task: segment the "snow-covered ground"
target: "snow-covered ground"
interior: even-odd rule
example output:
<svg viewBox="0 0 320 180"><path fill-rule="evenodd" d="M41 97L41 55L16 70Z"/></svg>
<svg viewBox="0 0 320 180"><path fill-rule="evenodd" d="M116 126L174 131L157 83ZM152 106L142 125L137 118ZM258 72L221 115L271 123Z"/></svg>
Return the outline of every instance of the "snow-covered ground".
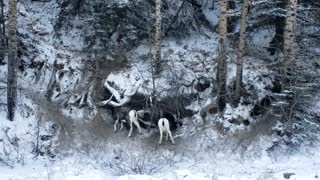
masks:
<svg viewBox="0 0 320 180"><path fill-rule="evenodd" d="M312 147L301 147L301 150L288 154L283 151L279 152L275 151L267 152L266 149L272 144L273 138L268 135L259 135L250 142L243 141L240 137L223 136L213 128L196 128L192 124L186 125L179 131L174 134L177 144L172 146L168 143L160 146L157 145L157 135L150 136L134 134L134 138L126 138L127 131L108 134L105 140L89 138L88 134L75 131L70 134L76 142L69 141L72 147L65 149L56 149L56 157L51 159L48 155L42 156L35 156L33 143L37 142L37 130L40 135L53 135L53 139L49 141L52 147L63 145L63 141L59 142L49 129L51 123L42 120L38 130L37 126L39 109L26 97L23 104L18 106L16 121L10 122L5 118L6 114L3 108L0 112L0 123L3 138L0 142L0 148L6 147L11 148L8 156L1 155L0 157L8 157L10 167L4 164L0 165L0 180L40 180L44 179L57 180L89 179L96 180L194 180L202 179L233 180L261 179L284 179L284 174L294 173L290 179L304 180L317 179L320 172L320 147L318 143ZM155 159L157 153L173 160L167 162L172 165L159 164L161 168L152 175L135 175L130 171L119 176L115 175L112 167L105 164L119 158L119 151L133 152L137 154L138 160L145 163L149 162L158 163ZM5 138L4 131L9 126L8 136L12 139L18 138L18 149ZM107 123L101 128L112 133L112 125ZM48 147L48 141L39 141L40 146ZM123 159L125 163L134 168L132 165L139 165ZM151 151L155 156L148 156ZM43 118L50 117L42 114ZM76 123L73 128L78 129ZM87 131L87 129L80 129L80 131ZM27 107L29 115L25 111ZM145 160L143 157L151 158Z"/></svg>
<svg viewBox="0 0 320 180"><path fill-rule="evenodd" d="M152 176L144 175L134 175L114 176L106 171L96 168L95 165L76 156L72 158L63 159L52 163L48 160L29 162L31 163L23 167L18 166L13 169L2 167L0 169L0 179L5 180L11 180L15 179L24 180L40 180L44 179L57 180L71 180L75 179L80 180L84 180L88 179L95 180L111 180L113 179L124 180L196 180L200 179L207 180L217 179L218 180L249 180L285 179L283 174L290 173L294 173L290 179L302 180L317 179L320 172L320 156L319 151L313 150L313 153L300 152L300 153L290 156L285 155L277 158L277 160L265 156L254 160L250 159L236 160L235 157L224 155L223 151L219 153L220 158L213 158L205 157L205 159L193 160L190 159L186 162L181 162L180 167L175 167L164 172L159 173Z"/></svg>
<svg viewBox="0 0 320 180"><path fill-rule="evenodd" d="M7 157L6 164L1 163L0 170L0 180L7 180L40 180L44 179L59 180L84 179L101 180L141 180L183 180L213 179L224 180L257 179L261 180L268 179L284 179L284 173L294 173L291 178L299 180L318 179L317 177L320 172L320 147L318 143L311 147L300 147L299 151L288 153L284 151L266 151L273 143L273 136L262 134L252 134L256 137L250 137L250 129L243 129L249 134L239 134L235 136L222 135L214 128L207 124L208 127L196 127L192 124L185 124L183 128L174 134L177 145L167 144L157 146L158 134L148 136L146 131L143 135L134 134L134 138L126 138L127 131L112 132L112 123L98 124L104 133L100 136L97 127L90 129L94 121L86 122L69 122L74 130L68 132L71 139L63 139L61 135L55 136L51 129L53 120L50 114L41 114L43 108L39 108L26 96L22 95L18 105L16 121L11 122L6 119L6 113L3 107L0 112L1 139L0 144L1 152L10 154L0 154L1 158ZM119 176L115 175L112 166L106 164L119 158L119 151L136 153L131 157L136 157L141 162L151 162L162 167L152 175L135 175L130 171ZM39 140L39 150L43 152L45 156L36 156L34 150L38 132L40 136L45 135L53 136L50 140ZM159 163L153 158L158 158L157 153L171 159L165 159L168 164ZM141 166L126 159L121 159L131 167ZM54 150L55 158L49 157L48 150ZM5 134L6 129L11 143ZM64 146L68 142L71 146ZM8 150L3 152L4 147Z"/></svg>

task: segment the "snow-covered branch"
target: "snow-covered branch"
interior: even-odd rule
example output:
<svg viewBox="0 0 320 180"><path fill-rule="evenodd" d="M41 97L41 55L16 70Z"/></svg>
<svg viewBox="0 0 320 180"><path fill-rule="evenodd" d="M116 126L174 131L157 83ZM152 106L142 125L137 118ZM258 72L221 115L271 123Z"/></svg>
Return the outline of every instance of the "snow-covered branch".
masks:
<svg viewBox="0 0 320 180"><path fill-rule="evenodd" d="M104 85L109 91L112 95L108 100L98 103L99 106L102 106L107 104L111 106L116 107L122 106L127 103L131 100L131 96L135 94L137 90L138 89L136 89L129 93L131 94L124 95L124 96L122 99L121 96L122 96L119 91L112 87L106 79ZM112 98L114 97L116 101L112 101Z"/></svg>
<svg viewBox="0 0 320 180"><path fill-rule="evenodd" d="M111 86L110 85L108 81L106 80L104 84L104 88L105 86L114 97L119 103L121 100L121 96L119 92L114 88Z"/></svg>
<svg viewBox="0 0 320 180"><path fill-rule="evenodd" d="M101 101L103 102L99 103L99 105L103 106L101 105L105 105L107 104L111 106L116 107L122 106L131 100L131 97L127 96L123 98L118 102L112 101L110 99L106 101Z"/></svg>

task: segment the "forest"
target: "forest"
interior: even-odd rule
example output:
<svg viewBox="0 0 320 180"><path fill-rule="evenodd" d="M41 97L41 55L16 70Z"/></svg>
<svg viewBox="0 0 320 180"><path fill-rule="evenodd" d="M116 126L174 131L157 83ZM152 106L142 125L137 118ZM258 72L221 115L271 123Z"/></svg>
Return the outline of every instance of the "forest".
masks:
<svg viewBox="0 0 320 180"><path fill-rule="evenodd" d="M73 179L145 179L160 180L206 179L210 180L231 179L299 179L303 180L318 179L320 169L320 1L298 0L22 0L0 0L0 179L6 180L13 179L46 179L50 180Z"/></svg>

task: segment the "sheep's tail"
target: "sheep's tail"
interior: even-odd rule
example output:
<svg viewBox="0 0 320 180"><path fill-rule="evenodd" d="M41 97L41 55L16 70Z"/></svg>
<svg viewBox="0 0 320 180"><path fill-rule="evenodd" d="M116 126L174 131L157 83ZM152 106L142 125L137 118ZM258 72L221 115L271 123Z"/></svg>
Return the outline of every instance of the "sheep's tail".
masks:
<svg viewBox="0 0 320 180"><path fill-rule="evenodd" d="M134 117L137 118L138 118L137 111L134 110Z"/></svg>

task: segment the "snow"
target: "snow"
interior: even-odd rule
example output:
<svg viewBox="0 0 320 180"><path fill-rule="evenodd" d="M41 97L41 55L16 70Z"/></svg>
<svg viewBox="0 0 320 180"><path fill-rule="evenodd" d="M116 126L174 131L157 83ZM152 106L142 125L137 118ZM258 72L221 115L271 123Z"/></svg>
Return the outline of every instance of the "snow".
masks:
<svg viewBox="0 0 320 180"><path fill-rule="evenodd" d="M215 179L220 180L239 180L243 179L247 180L262 179L283 179L283 173L294 173L290 179L304 180L317 179L316 177L319 173L320 168L319 153L306 155L301 153L296 155L285 157L285 156L278 160L272 160L266 157L253 160L243 160L238 162L232 161L226 161L232 157L227 158L224 154L220 156L226 160L222 161L220 159L198 162L195 164L189 164L190 168L188 169L175 169L152 176L146 175L135 175L113 176L103 171L95 169L92 167L85 164L72 164L72 161L61 161L53 164L40 162L33 162L33 164L28 166L18 167L11 169L0 167L0 179L7 180L14 178L23 180L30 179L50 179L54 180L87 179L98 180L102 179L129 180L139 180L143 179L150 180L196 180L200 179L209 180Z"/></svg>
<svg viewBox="0 0 320 180"><path fill-rule="evenodd" d="M217 11L218 10L211 10L207 8L203 10L203 12L206 18L210 23L212 26L216 26L219 22L219 18L218 15L219 15Z"/></svg>
<svg viewBox="0 0 320 180"><path fill-rule="evenodd" d="M119 4L120 5L124 5L130 2L127 0L114 0L114 2Z"/></svg>
<svg viewBox="0 0 320 180"><path fill-rule="evenodd" d="M16 113L15 120L11 122L6 117L7 112L0 110L0 140L0 164L9 166L14 167L16 163L22 165L30 163L35 156L35 153L33 153L36 147L37 137L38 132L40 136L43 135L50 135L50 131L48 127L52 123L46 122L41 122L39 114L37 111L37 106L28 99L23 96L18 101ZM44 150L43 148L51 143L52 141L42 142L38 139L39 142L38 145L39 150Z"/></svg>
<svg viewBox="0 0 320 180"><path fill-rule="evenodd" d="M117 72L111 73L108 77L106 82L104 83L112 82L116 84L120 90L120 91L124 92L124 95L127 96L132 95L132 93L136 92L136 90L142 86L142 85L147 83L144 79L150 79L151 77L151 73L147 70L151 68L149 67L143 63L136 63L131 69L131 71L127 72ZM146 91L150 91L148 90L152 88L150 84L152 83L148 83Z"/></svg>
<svg viewBox="0 0 320 180"><path fill-rule="evenodd" d="M207 2L203 3L203 8L202 6L203 14L204 14L206 18L213 27L217 25L218 25L220 12L219 13L219 8L217 8L217 4L213 5L214 1L205 1ZM213 7L215 8L212 8Z"/></svg>
<svg viewBox="0 0 320 180"><path fill-rule="evenodd" d="M318 114L319 117L320 115L320 97L318 96L316 97L315 97L313 102L314 104L314 106L312 108L313 111Z"/></svg>
<svg viewBox="0 0 320 180"><path fill-rule="evenodd" d="M308 151L301 151L294 154L285 154L273 152L270 154L265 151L270 145L272 141L272 137L262 136L257 140L247 146L246 150L242 150L243 147L236 142L232 143L236 139L229 137L223 137L215 130L210 128L191 134L192 129L192 125L187 125L185 129L189 135L185 134L177 138L177 149L165 151L169 146L162 147L163 151L170 154L174 153L175 165L153 175L128 175L114 176L108 168L101 165L104 161L108 162L113 156L111 151L119 151L119 148L129 149L138 155L142 153L144 137L129 139L125 138L126 132L119 132L124 134L122 142L109 140L107 144L101 144L101 147L96 149L94 145L90 151L86 152L81 143L79 145L80 150L75 150L68 156L58 156L55 160L45 156L36 158L31 154L32 148L31 144L35 141L35 127L37 116L34 108L28 119L20 114L24 114L23 108L18 108L17 117L15 121L11 122L7 120L5 111L0 111L0 129L7 127L12 128L9 135L16 135L23 144L20 144L22 148L21 155L24 159L24 163L16 163L12 169L6 166L0 166L0 180L7 180L13 179L26 180L38 180L42 179L63 180L83 179L102 180L124 180L139 180L143 179L152 180L196 180L200 179L209 180L215 179L219 180L262 179L283 179L283 173L296 173L289 179L299 179L303 180L316 179L315 176L320 173L320 153L318 144L313 148L308 148ZM234 111L243 116L245 109L240 109L232 110L228 105L227 111ZM23 99L22 102L29 106L36 107L29 99ZM41 132L49 134L49 130L44 127L48 127L44 123ZM114 138L122 134L114 134ZM12 153L11 158L17 157Z"/></svg>
<svg viewBox="0 0 320 180"><path fill-rule="evenodd" d="M272 41L272 37L274 37L275 31L274 29L268 29L262 28L260 29L259 29L255 32L254 33L251 40L253 41L251 41L255 46L264 47L269 47L269 43Z"/></svg>
<svg viewBox="0 0 320 180"><path fill-rule="evenodd" d="M211 77L211 73L214 71L212 67L213 61L207 62L207 57L216 57L215 51L217 47L216 42L211 39L206 38L202 36L195 38L184 39L181 43L169 39L164 41L162 45L162 59L166 62L160 75L159 78L155 78L155 87L158 97L163 97L173 92L168 91L173 87L177 86L179 93L186 94L192 93L192 86L188 87L183 85L190 85L195 78L200 76ZM151 65L151 59L145 59L150 51L153 52L153 47L151 47L147 44L142 44L130 53L129 59L130 65L129 69L123 71L113 72L108 76L107 81L114 82L117 87L127 95L136 91L140 93L150 95L153 89ZM216 38L214 34L211 34L213 38Z"/></svg>
<svg viewBox="0 0 320 180"><path fill-rule="evenodd" d="M223 122L225 126L232 126L228 121L224 121L233 119L240 120L241 123L241 119L244 120L248 120L250 117L250 113L253 106L251 105L239 105L238 107L234 108L228 104L227 103L225 110L225 112L222 118ZM235 127L233 126L233 127L238 129L240 127ZM233 128L232 130L234 130ZM243 128L243 125L242 126Z"/></svg>

